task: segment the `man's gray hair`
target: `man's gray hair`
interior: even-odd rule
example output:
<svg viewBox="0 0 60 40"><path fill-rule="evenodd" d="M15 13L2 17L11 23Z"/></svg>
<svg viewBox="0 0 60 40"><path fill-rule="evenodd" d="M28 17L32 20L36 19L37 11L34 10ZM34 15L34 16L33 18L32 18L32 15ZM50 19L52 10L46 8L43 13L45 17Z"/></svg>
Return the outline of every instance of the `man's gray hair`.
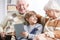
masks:
<svg viewBox="0 0 60 40"><path fill-rule="evenodd" d="M23 2L23 1L27 4L29 4L30 0L17 0L17 3L16 4L20 3L18 2Z"/></svg>

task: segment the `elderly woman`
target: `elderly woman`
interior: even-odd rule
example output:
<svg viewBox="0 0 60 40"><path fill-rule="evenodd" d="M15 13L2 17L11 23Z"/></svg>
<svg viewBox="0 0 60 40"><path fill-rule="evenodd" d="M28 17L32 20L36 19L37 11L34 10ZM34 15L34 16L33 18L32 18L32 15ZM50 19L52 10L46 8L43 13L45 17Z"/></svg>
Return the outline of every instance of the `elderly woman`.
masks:
<svg viewBox="0 0 60 40"><path fill-rule="evenodd" d="M43 31L48 32L48 35L52 38L60 38L60 7L55 0L51 0L53 1L49 0L51 1L45 6L46 15L47 14L50 18L45 25L45 30ZM49 7L49 5L50 5L50 6ZM56 34L56 32L57 32L57 33Z"/></svg>
<svg viewBox="0 0 60 40"><path fill-rule="evenodd" d="M44 11L45 9L47 16L48 14L49 19L45 25L44 32L44 33L37 36L34 40L60 40L60 7L55 0L50 0L46 6L45 5Z"/></svg>

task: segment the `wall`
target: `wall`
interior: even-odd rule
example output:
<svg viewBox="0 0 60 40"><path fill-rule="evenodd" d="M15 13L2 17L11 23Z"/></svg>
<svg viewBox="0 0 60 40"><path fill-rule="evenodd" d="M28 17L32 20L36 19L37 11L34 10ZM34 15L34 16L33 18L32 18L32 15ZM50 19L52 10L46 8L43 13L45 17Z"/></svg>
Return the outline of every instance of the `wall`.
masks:
<svg viewBox="0 0 60 40"><path fill-rule="evenodd" d="M6 5L5 7L5 1L7 0L0 0L0 24L2 22L6 15L6 7L5 9Z"/></svg>

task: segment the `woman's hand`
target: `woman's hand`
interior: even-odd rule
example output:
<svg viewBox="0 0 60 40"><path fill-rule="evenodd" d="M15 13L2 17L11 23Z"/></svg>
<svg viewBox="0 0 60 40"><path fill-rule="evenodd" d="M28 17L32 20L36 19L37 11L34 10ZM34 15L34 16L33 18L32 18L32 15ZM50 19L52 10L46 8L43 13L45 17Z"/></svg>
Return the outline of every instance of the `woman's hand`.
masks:
<svg viewBox="0 0 60 40"><path fill-rule="evenodd" d="M60 31L54 31L55 35L55 37L60 39Z"/></svg>
<svg viewBox="0 0 60 40"><path fill-rule="evenodd" d="M46 36L53 38L54 38L54 32L46 32L46 34L45 32Z"/></svg>
<svg viewBox="0 0 60 40"><path fill-rule="evenodd" d="M28 35L28 33L26 32L22 32L21 35L25 37L29 36Z"/></svg>

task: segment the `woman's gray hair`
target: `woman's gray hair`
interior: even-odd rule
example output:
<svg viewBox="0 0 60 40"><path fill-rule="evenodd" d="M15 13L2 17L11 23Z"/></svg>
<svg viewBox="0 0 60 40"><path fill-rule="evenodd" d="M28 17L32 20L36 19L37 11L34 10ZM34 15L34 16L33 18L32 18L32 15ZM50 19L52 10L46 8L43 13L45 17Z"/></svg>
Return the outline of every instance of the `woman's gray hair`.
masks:
<svg viewBox="0 0 60 40"><path fill-rule="evenodd" d="M45 5L44 9L45 11L48 10L60 10L60 6L59 5L56 1L57 0L49 0L49 2Z"/></svg>

